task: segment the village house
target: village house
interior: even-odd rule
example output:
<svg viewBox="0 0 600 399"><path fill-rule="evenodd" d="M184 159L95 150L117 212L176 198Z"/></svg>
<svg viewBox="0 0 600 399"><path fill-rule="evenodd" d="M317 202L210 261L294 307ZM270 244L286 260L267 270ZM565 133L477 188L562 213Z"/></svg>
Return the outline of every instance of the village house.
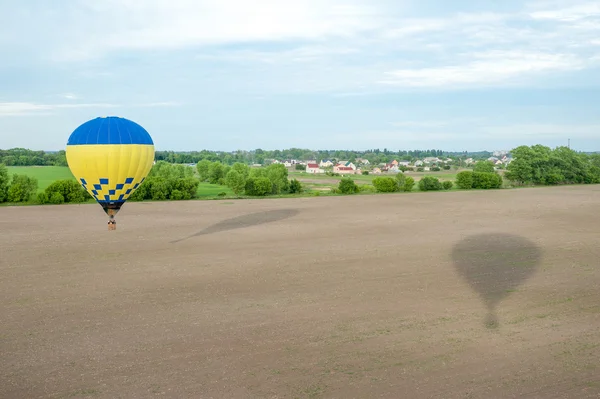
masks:
<svg viewBox="0 0 600 399"><path fill-rule="evenodd" d="M371 173L376 174L381 174L382 172L382 171L379 167L375 167L372 171Z"/></svg>
<svg viewBox="0 0 600 399"><path fill-rule="evenodd" d="M427 157L422 161L426 164L429 164L443 162L437 157Z"/></svg>
<svg viewBox="0 0 600 399"><path fill-rule="evenodd" d="M356 161L359 164L366 165L370 165L370 164L369 160L361 158L357 158Z"/></svg>
<svg viewBox="0 0 600 399"><path fill-rule="evenodd" d="M330 160L321 160L320 164L318 165L322 168L333 167L334 165L334 163Z"/></svg>
<svg viewBox="0 0 600 399"><path fill-rule="evenodd" d="M424 162L420 160L416 160L418 161L415 161L414 165L417 167L420 167L424 165Z"/></svg>
<svg viewBox="0 0 600 399"><path fill-rule="evenodd" d="M350 161L340 161L339 160L338 165L340 165L352 168L354 171L357 169L356 165Z"/></svg>
<svg viewBox="0 0 600 399"><path fill-rule="evenodd" d="M355 174L355 169L351 168L353 167L346 166L342 164L336 164L333 169L334 173L338 173L343 175L346 174Z"/></svg>
<svg viewBox="0 0 600 399"><path fill-rule="evenodd" d="M315 162L310 162L312 163L307 163L306 168L306 173L312 174L316 174L325 173L323 172L325 171L318 166L320 165Z"/></svg>

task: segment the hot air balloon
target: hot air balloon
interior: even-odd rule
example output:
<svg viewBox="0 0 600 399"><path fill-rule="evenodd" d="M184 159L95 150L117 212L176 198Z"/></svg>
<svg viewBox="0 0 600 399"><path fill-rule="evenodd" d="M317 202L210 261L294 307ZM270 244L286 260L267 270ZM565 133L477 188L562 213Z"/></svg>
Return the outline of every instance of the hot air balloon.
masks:
<svg viewBox="0 0 600 399"><path fill-rule="evenodd" d="M110 116L111 117L100 117L87 121L74 130L68 140L66 151L67 162L73 174L86 191L91 194L102 207L109 217L108 230L116 230L115 216L130 196L143 182L153 166L155 153L153 140L149 134L142 126L128 119Z"/></svg>

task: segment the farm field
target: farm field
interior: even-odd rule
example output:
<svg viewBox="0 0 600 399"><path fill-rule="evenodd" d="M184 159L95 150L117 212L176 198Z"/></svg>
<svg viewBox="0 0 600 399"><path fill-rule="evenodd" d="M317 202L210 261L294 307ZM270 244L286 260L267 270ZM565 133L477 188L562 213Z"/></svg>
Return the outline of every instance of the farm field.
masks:
<svg viewBox="0 0 600 399"><path fill-rule="evenodd" d="M324 174L309 174L292 170L288 173L290 178L295 178L304 184L307 188L319 190L320 189L329 189L338 185L342 177L340 176L328 176ZM426 172L405 172L405 176L411 176L417 182L426 176L431 176L437 178L441 181L455 181L458 171L452 171ZM372 180L379 176L390 176L394 178L395 174L389 174L386 173L379 175L372 174L368 175L347 175L351 178L359 185L366 184L372 184ZM418 190L417 185L414 190Z"/></svg>
<svg viewBox="0 0 600 399"><path fill-rule="evenodd" d="M376 398L598 398L600 394L600 278L598 237L600 186L565 186L532 189L259 200L127 203L117 217L117 231L107 232L106 216L97 204L1 208L0 307L1 330L0 397L5 398Z"/></svg>

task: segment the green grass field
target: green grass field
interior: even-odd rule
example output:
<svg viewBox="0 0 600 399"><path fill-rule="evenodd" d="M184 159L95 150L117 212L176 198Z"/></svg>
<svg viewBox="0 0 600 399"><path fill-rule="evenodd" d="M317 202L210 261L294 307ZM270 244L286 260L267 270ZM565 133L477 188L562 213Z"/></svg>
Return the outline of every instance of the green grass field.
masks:
<svg viewBox="0 0 600 399"><path fill-rule="evenodd" d="M36 178L38 181L38 192L42 192L53 182L57 180L70 179L75 179L68 167L52 166L34 166L30 167L8 167L9 174L12 178L12 174L21 174ZM200 183L197 193L199 198L217 197L219 193L224 192L229 196L233 196L233 192L228 187L209 184L210 183Z"/></svg>
<svg viewBox="0 0 600 399"><path fill-rule="evenodd" d="M36 178L38 181L38 192L44 191L51 183L57 180L71 179L75 179L73 175L68 167L54 166L32 166L30 167L8 167L8 171L11 178L13 174L25 175Z"/></svg>
<svg viewBox="0 0 600 399"><path fill-rule="evenodd" d="M18 174L22 174L34 177L38 180L38 192L44 191L51 183L57 180L70 179L75 179L68 167L48 166L33 166L31 167L8 167L9 175ZM304 186L309 192L299 195L312 195L310 192L319 191L324 195L329 195L329 189L338 185L332 184L331 180L339 181L342 177L335 177L323 175L310 175L290 170L289 177L302 179L324 180L323 183L311 182L303 182ZM210 199L219 198L218 194L223 192L226 193L226 197L236 197L232 190L225 186L215 185L207 183L200 183L197 192L198 199ZM449 171L445 172L410 172L406 175L413 176L417 182L424 176L432 176L438 178L442 181L447 180L454 180L456 177L456 171ZM353 180L369 183L379 175L352 175ZM416 184L413 191L418 191L418 187Z"/></svg>
<svg viewBox="0 0 600 399"><path fill-rule="evenodd" d="M198 198L203 198L214 197L218 196L219 193L224 192L229 196L233 196L234 194L232 190L226 186L222 186L203 182L199 184L197 192Z"/></svg>

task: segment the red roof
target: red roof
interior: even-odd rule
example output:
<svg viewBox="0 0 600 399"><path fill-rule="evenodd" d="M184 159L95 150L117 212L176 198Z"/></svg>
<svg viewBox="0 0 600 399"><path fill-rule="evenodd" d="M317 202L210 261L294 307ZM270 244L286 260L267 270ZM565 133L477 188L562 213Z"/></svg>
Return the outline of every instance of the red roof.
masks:
<svg viewBox="0 0 600 399"><path fill-rule="evenodd" d="M315 163L308 163L307 166L309 168L319 168L319 165Z"/></svg>
<svg viewBox="0 0 600 399"><path fill-rule="evenodd" d="M336 169L341 170L347 171L354 170L351 167L341 166Z"/></svg>

